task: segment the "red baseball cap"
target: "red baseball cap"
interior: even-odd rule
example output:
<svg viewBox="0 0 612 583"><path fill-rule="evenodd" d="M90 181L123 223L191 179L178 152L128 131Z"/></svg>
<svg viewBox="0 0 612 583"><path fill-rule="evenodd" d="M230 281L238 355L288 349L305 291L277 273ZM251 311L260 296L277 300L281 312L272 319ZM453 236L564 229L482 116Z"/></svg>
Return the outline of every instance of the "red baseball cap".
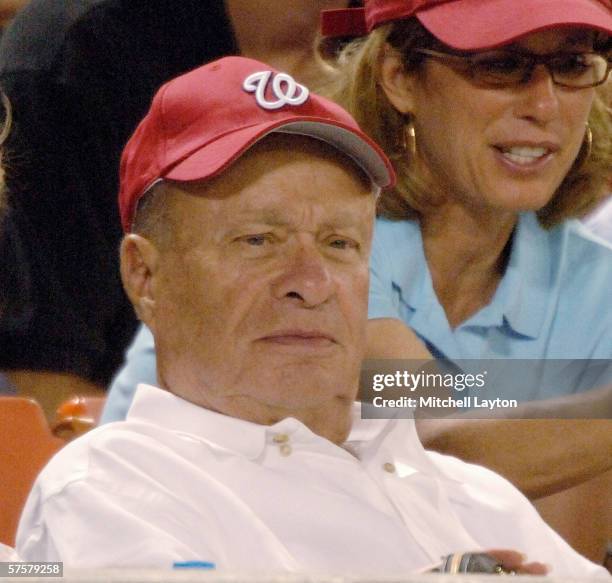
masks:
<svg viewBox="0 0 612 583"><path fill-rule="evenodd" d="M365 35L381 24L395 20L416 17L438 40L451 47L461 50L480 50L502 46L528 34L547 29L561 27L584 27L612 34L612 0L364 0L364 8L357 8L322 11L322 33L324 37L359 36Z"/></svg>
<svg viewBox="0 0 612 583"><path fill-rule="evenodd" d="M159 180L190 181L212 178L222 172L255 143L272 132L300 134L322 140L352 158L370 177L378 188L391 187L395 182L395 175L391 164L379 146L362 132L352 117L339 106L310 92L291 77L255 60L239 57L227 57L196 69L166 83L155 96L149 111L127 143L121 158L119 204L123 230L128 232L131 228L138 199Z"/></svg>

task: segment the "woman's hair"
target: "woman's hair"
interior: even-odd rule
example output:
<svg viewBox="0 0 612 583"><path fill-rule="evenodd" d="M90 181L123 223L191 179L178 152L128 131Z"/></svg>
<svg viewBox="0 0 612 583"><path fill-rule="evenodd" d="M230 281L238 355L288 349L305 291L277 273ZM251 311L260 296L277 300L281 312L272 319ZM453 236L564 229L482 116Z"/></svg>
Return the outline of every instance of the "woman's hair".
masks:
<svg viewBox="0 0 612 583"><path fill-rule="evenodd" d="M397 111L387 98L379 83L383 55L389 45L402 56L404 67L407 72L418 70L424 59L423 55L413 52L417 47L451 51L426 30L415 17L383 25L371 32L368 36L347 42L342 47L332 41L322 41L318 50L327 68L327 82L318 91L341 105L351 113L364 131L380 144L393 163L398 176L397 187L382 193L379 203L379 213L393 219L413 218L426 209L435 208L441 201L441 193L437 193L416 174L410 152L405 148L404 132L408 120L406 115ZM586 158L584 145L572 167L548 204L537 212L540 222L546 227L551 227L567 218L584 215L607 196L609 180L612 175L612 113L609 96L605 99L604 88L597 93L589 118L593 140L590 154ZM594 48L609 53L611 44L605 36L601 45Z"/></svg>

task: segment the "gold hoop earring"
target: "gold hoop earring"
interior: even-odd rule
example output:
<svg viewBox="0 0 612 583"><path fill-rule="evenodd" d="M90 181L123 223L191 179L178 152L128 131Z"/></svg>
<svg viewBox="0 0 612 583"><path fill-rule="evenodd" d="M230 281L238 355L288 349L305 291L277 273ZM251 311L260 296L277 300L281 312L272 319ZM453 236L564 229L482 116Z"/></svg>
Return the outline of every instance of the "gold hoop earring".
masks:
<svg viewBox="0 0 612 583"><path fill-rule="evenodd" d="M417 148L416 145L416 134L413 117L411 116L407 118L407 119L405 124L402 129L401 134L401 148L404 152L408 153L412 160L416 155Z"/></svg>
<svg viewBox="0 0 612 583"><path fill-rule="evenodd" d="M592 151L593 143L593 136L592 131L588 122L586 124L584 137L581 146L580 150L575 163L575 168L579 169L584 165L590 156Z"/></svg>

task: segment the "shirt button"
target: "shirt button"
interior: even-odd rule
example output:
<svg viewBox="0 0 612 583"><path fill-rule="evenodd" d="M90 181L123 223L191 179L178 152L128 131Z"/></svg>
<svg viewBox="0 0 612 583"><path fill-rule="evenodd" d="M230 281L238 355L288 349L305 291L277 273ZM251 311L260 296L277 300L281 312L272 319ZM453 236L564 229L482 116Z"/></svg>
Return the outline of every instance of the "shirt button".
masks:
<svg viewBox="0 0 612 583"><path fill-rule="evenodd" d="M275 434L273 437L273 442L279 444L284 444L288 442L290 437L286 434L280 433L279 434Z"/></svg>
<svg viewBox="0 0 612 583"><path fill-rule="evenodd" d="M288 456L292 453L292 449L290 445L286 443L282 443L279 448L279 449L281 456L287 457Z"/></svg>
<svg viewBox="0 0 612 583"><path fill-rule="evenodd" d="M396 469L394 464L389 462L387 462L383 464L383 470L389 473L395 473Z"/></svg>

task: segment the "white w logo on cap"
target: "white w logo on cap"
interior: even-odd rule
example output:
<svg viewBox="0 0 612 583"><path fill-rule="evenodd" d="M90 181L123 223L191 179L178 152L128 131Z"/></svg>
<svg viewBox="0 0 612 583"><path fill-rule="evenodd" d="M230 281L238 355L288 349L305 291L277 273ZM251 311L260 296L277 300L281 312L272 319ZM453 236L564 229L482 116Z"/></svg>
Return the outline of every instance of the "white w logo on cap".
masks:
<svg viewBox="0 0 612 583"><path fill-rule="evenodd" d="M308 99L309 91L306 87L296 82L290 75L283 73L277 73L274 77L272 83L272 92L277 99L276 101L268 101L265 95L266 89L272 75L272 71L261 71L249 75L245 80L243 84L243 88L246 92L255 93L255 97L258 105L267 110L275 110L287 105L297 106L302 104Z"/></svg>

